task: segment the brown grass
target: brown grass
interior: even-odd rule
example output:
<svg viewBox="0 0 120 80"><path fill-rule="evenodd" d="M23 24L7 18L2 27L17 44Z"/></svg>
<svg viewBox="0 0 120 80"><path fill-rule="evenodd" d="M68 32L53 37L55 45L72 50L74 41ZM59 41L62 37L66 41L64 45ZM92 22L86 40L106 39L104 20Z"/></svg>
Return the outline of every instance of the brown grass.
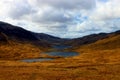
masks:
<svg viewBox="0 0 120 80"><path fill-rule="evenodd" d="M80 54L80 55L73 57L66 58L62 59L53 60L53 61L40 62L28 63L17 61L0 60L0 80L120 80L120 44L120 36L114 36L107 39L101 40L95 43L88 45L83 46L76 49L75 51L79 52ZM27 52L27 49L26 50ZM28 50L29 52L29 49Z"/></svg>
<svg viewBox="0 0 120 80"><path fill-rule="evenodd" d="M28 42L21 43L16 41L12 42L14 41L11 41L10 44L4 42L0 42L0 59L5 60L13 60L17 59L32 58L36 58L45 56L47 55L43 55L42 52L43 52L40 48L40 47L35 46Z"/></svg>

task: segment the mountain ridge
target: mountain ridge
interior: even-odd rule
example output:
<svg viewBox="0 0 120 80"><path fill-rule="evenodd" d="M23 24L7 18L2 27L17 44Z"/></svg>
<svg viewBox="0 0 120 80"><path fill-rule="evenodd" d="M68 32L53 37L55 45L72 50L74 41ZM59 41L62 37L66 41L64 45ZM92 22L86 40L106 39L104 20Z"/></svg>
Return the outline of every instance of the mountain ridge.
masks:
<svg viewBox="0 0 120 80"><path fill-rule="evenodd" d="M22 41L26 41L35 42L35 44L39 44L37 43L44 45L44 46L47 45L66 45L75 46L79 46L93 43L99 40L107 38L110 36L120 34L120 30L119 30L115 32L110 33L106 33L92 34L88 35L78 38L71 39L67 39L51 36L53 35L49 35L44 33L37 33L30 31L24 29L18 26L15 26L8 23L2 22L0 20L0 32L4 33L5 34L11 39L16 39Z"/></svg>

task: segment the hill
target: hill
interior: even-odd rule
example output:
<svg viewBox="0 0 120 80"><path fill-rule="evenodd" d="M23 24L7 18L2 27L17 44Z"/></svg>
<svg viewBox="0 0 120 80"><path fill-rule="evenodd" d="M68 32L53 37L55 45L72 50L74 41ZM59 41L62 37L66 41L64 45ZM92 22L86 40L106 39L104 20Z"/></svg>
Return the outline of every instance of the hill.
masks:
<svg viewBox="0 0 120 80"><path fill-rule="evenodd" d="M107 49L105 50L110 49L115 49L120 48L120 31L117 31L113 33L109 33L107 38L99 40L94 43L89 44L81 46L80 47L80 48L84 48L96 50L96 49L100 50L104 50Z"/></svg>
<svg viewBox="0 0 120 80"><path fill-rule="evenodd" d="M8 23L2 22L0 22L0 32L6 35L7 37L8 35L8 39L11 40L15 40L23 42L23 41L26 42L24 41L30 42L34 44L39 45L43 47L45 47L49 46L49 47L54 44L58 44L64 41L66 39L63 39L56 37L46 34L42 33L36 33L29 31L17 26L12 25Z"/></svg>
<svg viewBox="0 0 120 80"><path fill-rule="evenodd" d="M70 45L76 47L76 46L80 46L90 44L95 42L109 37L109 36L116 35L120 34L120 30L118 30L118 31L110 33L106 33L92 34L88 35L80 38L72 39L66 42L66 45Z"/></svg>
<svg viewBox="0 0 120 80"><path fill-rule="evenodd" d="M63 39L40 33L35 33L22 29L23 28L18 29L18 27L8 24L1 22L2 26L0 26L1 33L0 34L0 80L7 80L9 77L9 80L51 80L101 80L120 80L120 31L118 31L110 33L106 33L94 34L86 36L81 38L73 39ZM20 61L22 59L32 58L49 57L49 56L41 54L44 53L42 52L49 49L48 45L57 45L55 44L61 45L59 44L63 45L64 44L74 46L68 50L73 50L81 54L78 55L73 57L61 58L50 61L29 63ZM21 34L21 32L23 33L25 34ZM31 36L26 36L29 35Z"/></svg>
<svg viewBox="0 0 120 80"><path fill-rule="evenodd" d="M101 40L98 40L97 42L81 46L77 47L76 47L75 51L79 52L83 55L80 56L85 58L84 59L88 60L92 60L98 63L99 62L104 62L115 63L119 63L120 59L120 33L118 30L117 32L110 34L109 33L109 37Z"/></svg>
<svg viewBox="0 0 120 80"><path fill-rule="evenodd" d="M17 80L15 79L24 80L34 79L43 80L50 80L48 79L54 80L58 79L59 80L120 80L120 47L119 42L120 44L120 37L119 32L118 30L117 34L112 34L107 37L109 38L106 38L102 39L90 44L75 46L77 47L73 49L81 54L80 55L72 57L57 59L52 61L40 62L27 63L18 61L8 61L0 60L0 79L5 80L9 78L11 80Z"/></svg>
<svg viewBox="0 0 120 80"><path fill-rule="evenodd" d="M9 59L12 60L17 59L32 58L41 57L42 54L40 54L44 51L46 51L51 47L51 43L48 42L44 40L40 39L39 39L33 34L36 34L30 31L28 31L20 27L9 24L4 22L0 22L0 59L9 60Z"/></svg>

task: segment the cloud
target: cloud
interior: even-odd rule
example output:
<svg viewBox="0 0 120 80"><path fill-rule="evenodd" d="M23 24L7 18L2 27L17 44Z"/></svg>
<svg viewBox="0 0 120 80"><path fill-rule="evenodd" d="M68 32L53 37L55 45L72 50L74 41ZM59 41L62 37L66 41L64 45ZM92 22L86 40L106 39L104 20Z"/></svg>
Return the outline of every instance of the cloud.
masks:
<svg viewBox="0 0 120 80"><path fill-rule="evenodd" d="M66 0L36 0L32 1L34 0L29 0L29 3L35 6L36 5L41 6L39 7L44 6L49 6L59 9L88 9L92 8L95 2L94 0L88 0L90 1L86 0L76 0L72 1Z"/></svg>
<svg viewBox="0 0 120 80"><path fill-rule="evenodd" d="M0 9L0 15L5 17L9 17L15 19L19 19L21 17L25 15L29 15L29 14L34 12L31 8L31 7L26 0L1 0L0 2L1 8L0 6L1 11Z"/></svg>
<svg viewBox="0 0 120 80"><path fill-rule="evenodd" d="M41 11L38 11L36 14L32 15L31 19L32 18L31 20L35 22L42 23L42 24L45 23L45 24L48 23L65 23L73 20L74 19L70 16L68 15L67 17L67 13L63 11L56 10L53 8L48 8ZM52 14L51 15L51 13L52 13Z"/></svg>
<svg viewBox="0 0 120 80"><path fill-rule="evenodd" d="M120 0L76 0L72 1L68 0L1 0L0 3L0 19L1 21L5 21L11 23L15 25L21 26L26 29L31 30L35 32L41 32L50 34L61 37L65 37L70 38L79 37L90 34L94 33L105 32L109 32L114 31L120 29L120 4L119 6Z"/></svg>
<svg viewBox="0 0 120 80"><path fill-rule="evenodd" d="M91 19L98 20L110 20L111 18L111 20L116 18L120 18L120 5L118 4L120 1L120 0L110 0L104 3L97 2L97 6L95 10L90 17Z"/></svg>

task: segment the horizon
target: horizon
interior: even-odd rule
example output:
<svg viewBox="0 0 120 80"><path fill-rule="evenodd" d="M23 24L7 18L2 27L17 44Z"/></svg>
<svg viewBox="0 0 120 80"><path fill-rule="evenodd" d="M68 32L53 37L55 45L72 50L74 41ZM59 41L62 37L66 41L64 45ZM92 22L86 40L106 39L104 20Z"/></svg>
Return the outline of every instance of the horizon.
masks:
<svg viewBox="0 0 120 80"><path fill-rule="evenodd" d="M108 33L120 30L120 4L119 6L120 1L118 0L77 0L73 1L65 0L58 1L60 0L43 0L45 1L39 0L1 0L0 3L1 7L0 5L0 21L6 22L23 28L30 31L38 33L43 33L51 35L56 37L65 38L76 38L81 37L92 34L104 33Z"/></svg>

